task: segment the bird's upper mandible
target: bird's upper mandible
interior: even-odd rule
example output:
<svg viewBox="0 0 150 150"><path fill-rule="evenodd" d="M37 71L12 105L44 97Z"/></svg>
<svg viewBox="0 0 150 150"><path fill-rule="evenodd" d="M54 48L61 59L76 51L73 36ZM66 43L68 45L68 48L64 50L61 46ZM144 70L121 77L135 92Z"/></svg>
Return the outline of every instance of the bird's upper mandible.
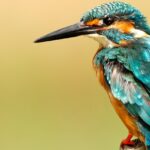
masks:
<svg viewBox="0 0 150 150"><path fill-rule="evenodd" d="M82 35L85 35L93 38L100 43L101 47L105 48L107 47L111 47L122 46L127 45L133 41L138 38L148 37L150 34L150 27L147 23L147 21L143 14L136 8L129 4L123 2L115 1L114 2L110 2L105 4L103 4L92 9L85 13L81 18L80 22L77 23L67 27L61 29L46 35L36 40L35 42L43 42L57 40L61 39L74 37Z"/></svg>

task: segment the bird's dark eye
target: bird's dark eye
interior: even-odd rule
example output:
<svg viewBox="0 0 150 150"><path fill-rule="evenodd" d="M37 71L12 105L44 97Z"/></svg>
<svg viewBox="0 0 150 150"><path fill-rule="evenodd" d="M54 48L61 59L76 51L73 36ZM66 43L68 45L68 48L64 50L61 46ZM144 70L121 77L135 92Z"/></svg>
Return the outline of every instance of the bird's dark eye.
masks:
<svg viewBox="0 0 150 150"><path fill-rule="evenodd" d="M107 17L103 19L103 23L107 25L111 25L114 21L114 18Z"/></svg>

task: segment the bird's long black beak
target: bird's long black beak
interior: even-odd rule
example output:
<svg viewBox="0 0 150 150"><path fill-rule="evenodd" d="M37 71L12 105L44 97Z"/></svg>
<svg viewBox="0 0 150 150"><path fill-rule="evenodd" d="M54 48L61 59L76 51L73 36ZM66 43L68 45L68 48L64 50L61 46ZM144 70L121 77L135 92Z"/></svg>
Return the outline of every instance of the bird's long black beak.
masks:
<svg viewBox="0 0 150 150"><path fill-rule="evenodd" d="M92 27L84 25L80 23L75 24L61 29L48 34L36 40L35 43L50 41L62 39L74 37L82 35L90 34L95 33L97 29L95 28L97 27Z"/></svg>

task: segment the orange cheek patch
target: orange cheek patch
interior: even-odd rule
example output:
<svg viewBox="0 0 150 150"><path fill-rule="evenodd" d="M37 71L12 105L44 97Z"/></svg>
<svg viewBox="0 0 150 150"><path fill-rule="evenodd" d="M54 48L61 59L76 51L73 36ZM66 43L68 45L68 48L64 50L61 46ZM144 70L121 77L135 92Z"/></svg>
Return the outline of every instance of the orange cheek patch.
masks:
<svg viewBox="0 0 150 150"><path fill-rule="evenodd" d="M120 30L121 32L126 33L131 33L131 31L134 27L134 23L133 22L125 21L118 21L120 22L116 22L111 28L115 28Z"/></svg>
<svg viewBox="0 0 150 150"><path fill-rule="evenodd" d="M85 25L90 26L99 25L100 21L99 19L96 19L89 21L85 23Z"/></svg>

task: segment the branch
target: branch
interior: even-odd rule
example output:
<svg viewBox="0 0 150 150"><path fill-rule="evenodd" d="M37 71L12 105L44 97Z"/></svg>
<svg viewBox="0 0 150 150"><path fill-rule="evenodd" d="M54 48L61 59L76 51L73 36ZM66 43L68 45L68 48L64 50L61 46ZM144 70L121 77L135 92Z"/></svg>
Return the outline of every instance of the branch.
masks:
<svg viewBox="0 0 150 150"><path fill-rule="evenodd" d="M136 139L135 141L134 139L135 145L133 146L129 146L125 145L122 149L122 147L120 147L120 150L146 150L146 148L144 144L144 142L143 144L140 140Z"/></svg>

